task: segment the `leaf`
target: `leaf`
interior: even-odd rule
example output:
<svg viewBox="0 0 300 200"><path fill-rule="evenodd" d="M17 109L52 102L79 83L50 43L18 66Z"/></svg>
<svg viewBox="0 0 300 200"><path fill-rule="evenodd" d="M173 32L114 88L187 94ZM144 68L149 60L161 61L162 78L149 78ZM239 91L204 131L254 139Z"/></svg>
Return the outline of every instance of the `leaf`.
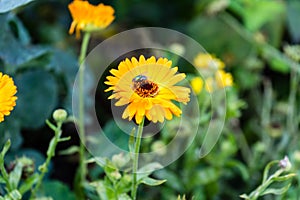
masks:
<svg viewBox="0 0 300 200"><path fill-rule="evenodd" d="M192 37L203 46L208 52L212 52L217 55L223 55L224 58L228 58L226 64L231 65L239 65L243 62L248 58L250 53L253 48L253 45L243 37L229 25L228 20L226 16L222 14L221 16L215 17L200 16L195 18L188 26L188 34ZM232 40L228 40L228 38L235 38ZM219 33L222 32L222 34Z"/></svg>
<svg viewBox="0 0 300 200"><path fill-rule="evenodd" d="M37 181L39 176L40 175L36 173L32 175L25 180L20 187L19 190L20 193L23 194L28 191L32 188L33 188L33 186Z"/></svg>
<svg viewBox="0 0 300 200"><path fill-rule="evenodd" d="M245 24L246 27L251 31L256 31L260 29L261 27L267 23L276 19L279 19L283 17L285 13L285 4L279 1L273 1L263 0L261 1L249 1L249 5L242 7L244 8L243 12L243 16ZM269 14L272 13L272 15Z"/></svg>
<svg viewBox="0 0 300 200"><path fill-rule="evenodd" d="M4 160L5 153L6 154L9 149L11 145L11 140L9 140L11 139L7 140L1 152L1 156Z"/></svg>
<svg viewBox="0 0 300 200"><path fill-rule="evenodd" d="M45 183L44 181L41 190L41 194L42 192L44 196L51 197L56 200L74 200L76 199L74 194L68 187L68 186L59 181L46 181Z"/></svg>
<svg viewBox="0 0 300 200"><path fill-rule="evenodd" d="M10 73L14 73L18 69L24 64L32 60L42 56L49 52L50 49L48 47L35 45L29 45L23 40L26 38L23 38L25 33L20 33L20 39L16 38L9 25L10 21L16 21L15 16L11 14L0 15L0 25L1 29L0 34L0 57L3 61L5 65L5 70ZM25 43L26 44L22 44L22 42Z"/></svg>
<svg viewBox="0 0 300 200"><path fill-rule="evenodd" d="M182 179L179 178L177 173L166 169L162 169L164 170L160 170L156 172L155 173L155 177L162 178L166 179L167 180L166 185L167 185L171 188L176 191L181 192L183 193L184 191L185 186L184 185Z"/></svg>
<svg viewBox="0 0 300 200"><path fill-rule="evenodd" d="M118 200L132 200L132 198L125 193L124 194L118 195Z"/></svg>
<svg viewBox="0 0 300 200"><path fill-rule="evenodd" d="M20 122L12 117L8 117L5 121L5 123L0 123L0 146L4 145L5 141L7 141L9 138L11 141L11 145L10 149L13 151L18 149L22 144L23 140L21 133L21 131ZM13 116L14 115L14 111L10 114Z"/></svg>
<svg viewBox="0 0 300 200"><path fill-rule="evenodd" d="M157 180L149 177L145 177L138 182L141 183L151 186L157 186L162 184L168 180Z"/></svg>
<svg viewBox="0 0 300 200"><path fill-rule="evenodd" d="M289 188L291 184L286 185L285 187L274 189L276 188L270 188L265 190L261 195L262 196L268 194L281 195L285 193Z"/></svg>
<svg viewBox="0 0 300 200"><path fill-rule="evenodd" d="M45 121L51 114L57 104L58 98L58 90L56 82L54 78L50 73L40 70L34 70L23 73L15 78L15 82L18 88L17 96L18 96L17 104L15 108L15 117L19 119L21 123L21 127L28 128L37 128L43 125Z"/></svg>
<svg viewBox="0 0 300 200"><path fill-rule="evenodd" d="M14 190L12 191L7 195L13 200L21 200L22 196L18 190Z"/></svg>
<svg viewBox="0 0 300 200"><path fill-rule="evenodd" d="M266 166L263 173L263 178L262 182L264 183L266 181L268 177L269 171L271 167L279 162L278 160L274 160L274 161L269 162Z"/></svg>
<svg viewBox="0 0 300 200"><path fill-rule="evenodd" d="M162 165L156 162L151 162L153 163L150 163L144 166L137 171L137 179L138 181L148 176L154 171L162 168Z"/></svg>
<svg viewBox="0 0 300 200"><path fill-rule="evenodd" d="M103 181L99 181L95 182L92 182L91 185L95 187L98 195L99 196L101 200L106 200L115 199L115 195L113 189Z"/></svg>
<svg viewBox="0 0 300 200"><path fill-rule="evenodd" d="M12 10L21 6L25 5L29 3L34 0L1 0L0 3L0 13L4 13Z"/></svg>
<svg viewBox="0 0 300 200"><path fill-rule="evenodd" d="M22 163L17 161L17 162L12 172L9 173L9 181L12 188L13 189L17 189L18 187L18 185L20 181L22 173L23 165Z"/></svg>
<svg viewBox="0 0 300 200"><path fill-rule="evenodd" d="M293 41L297 44L300 40L300 28L299 24L300 14L300 2L298 1L287 1L287 23L288 29Z"/></svg>
<svg viewBox="0 0 300 200"><path fill-rule="evenodd" d="M71 146L68 148L59 152L59 155L72 155L79 152L79 146L72 145L74 146Z"/></svg>

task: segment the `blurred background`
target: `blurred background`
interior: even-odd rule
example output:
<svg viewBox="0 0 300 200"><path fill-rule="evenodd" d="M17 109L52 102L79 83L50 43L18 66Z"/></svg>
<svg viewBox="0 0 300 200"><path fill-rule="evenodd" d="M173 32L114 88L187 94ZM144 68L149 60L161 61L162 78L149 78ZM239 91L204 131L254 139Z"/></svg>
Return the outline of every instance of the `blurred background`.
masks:
<svg viewBox="0 0 300 200"><path fill-rule="evenodd" d="M210 154L200 160L196 155L204 139L200 136L180 159L166 168L156 172L154 176L169 180L158 187L140 187L140 199L176 199L178 195L186 195L187 199L239 199L240 194L249 192L260 184L264 167L269 161L281 159L287 154L292 162L294 172L299 174L292 180L292 185L286 194L279 196L266 195L263 199L285 199L296 200L300 198L300 142L299 138L300 104L299 98L300 46L300 0L176 0L172 1L162 0L110 0L98 1L94 0L89 2L95 4L103 3L112 6L115 10L116 20L106 29L93 35L89 48L90 50L102 41L119 32L138 27L160 27L172 29L184 33L197 41L210 53L225 63L227 72L232 74L234 85L226 90L226 122L220 139ZM9 117L0 126L0 144L3 145L7 139L11 138L12 146L5 160L7 165L17 157L24 155L32 157L37 167L44 161L49 142L53 133L45 124L45 120L50 118L53 111L57 108L65 108L72 115L72 87L78 69L77 56L79 52L81 41L68 33L72 21L68 8L69 0L38 0L8 12L0 12L0 71L12 75L18 88L17 106ZM48 174L44 189L46 193L56 199L74 199L73 186L75 172L78 165L78 155L70 153L66 155L57 154L51 163L51 169ZM100 121L104 125L104 129L114 133L113 138L119 141L118 134L120 130L114 125L107 95L102 93L104 86L100 84L96 99L96 107L102 117ZM57 153L79 143L79 138L73 123L68 123L63 126L63 136L71 136L71 140L58 145ZM161 136L143 143L144 147L153 146L158 141L165 143L170 139L167 133L179 128L175 120L167 124ZM89 165L89 180L94 180L103 176L103 171L96 166ZM180 59L177 64L182 68L187 65L185 72L191 71L192 66ZM111 66L116 68L116 62Z"/></svg>

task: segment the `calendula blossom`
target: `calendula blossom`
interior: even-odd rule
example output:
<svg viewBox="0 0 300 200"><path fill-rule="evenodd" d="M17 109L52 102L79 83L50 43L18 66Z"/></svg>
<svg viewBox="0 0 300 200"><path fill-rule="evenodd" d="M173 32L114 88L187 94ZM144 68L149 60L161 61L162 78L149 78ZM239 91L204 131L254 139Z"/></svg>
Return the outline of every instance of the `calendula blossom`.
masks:
<svg viewBox="0 0 300 200"><path fill-rule="evenodd" d="M204 83L201 77L194 77L191 81L191 86L195 94L198 94L202 91Z"/></svg>
<svg viewBox="0 0 300 200"><path fill-rule="evenodd" d="M178 86L174 85L186 78L185 73L177 73L179 67L171 67L172 62L165 58L161 58L157 59L153 56L147 59L142 55L137 59L133 57L120 62L118 69L109 70L112 76L107 76L107 81L104 83L110 86L110 87L104 91L113 91L113 94L108 99L117 99L116 106L120 106L127 105L127 106L123 113L122 118L129 118L130 121L134 116L136 123L140 124L145 116L149 120L155 122L163 122L166 117L167 121L172 119L173 115L180 116L182 112L172 101L173 100L184 103L185 104L190 101L190 89L182 86Z"/></svg>
<svg viewBox="0 0 300 200"><path fill-rule="evenodd" d="M227 72L224 71L225 65L226 64L219 59L210 54L206 53L200 53L195 57L194 62L194 64L204 75L205 73L207 77L203 81L201 77L196 77L191 80L191 84L192 88L196 94L198 94L202 91L203 85L204 83L206 91L210 93L217 89L233 86L233 78L231 74ZM206 71L201 71L201 70L205 70Z"/></svg>
<svg viewBox="0 0 300 200"><path fill-rule="evenodd" d="M106 27L110 25L114 19L114 9L110 6L105 5L101 3L97 5L96 6L91 4L87 1L81 0L75 0L71 3L70 3L68 7L72 16L73 20L69 30L69 34L73 34L76 29L76 36L78 37L80 36L80 32L81 30L86 31L93 31L106 28Z"/></svg>
<svg viewBox="0 0 300 200"><path fill-rule="evenodd" d="M206 53L199 53L194 59L194 65L199 68L214 69L223 69L225 66L224 62L217 58L213 55Z"/></svg>
<svg viewBox="0 0 300 200"><path fill-rule="evenodd" d="M8 116L13 109L16 104L17 97L13 95L15 95L17 91L17 87L14 84L14 82L12 78L0 72L0 122L4 121L4 116Z"/></svg>
<svg viewBox="0 0 300 200"><path fill-rule="evenodd" d="M232 86L233 84L233 78L231 74L226 72L223 70L218 70L215 75L216 82L218 87L221 88L227 87L228 86Z"/></svg>

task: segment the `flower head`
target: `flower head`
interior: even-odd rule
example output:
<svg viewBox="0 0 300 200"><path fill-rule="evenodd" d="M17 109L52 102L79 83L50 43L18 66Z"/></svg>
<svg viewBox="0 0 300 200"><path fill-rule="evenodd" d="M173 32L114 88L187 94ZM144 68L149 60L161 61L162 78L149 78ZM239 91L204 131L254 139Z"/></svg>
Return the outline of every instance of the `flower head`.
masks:
<svg viewBox="0 0 300 200"><path fill-rule="evenodd" d="M218 70L215 75L216 82L218 87L220 88L224 88L228 86L232 86L233 84L233 78L231 74L226 72L223 70Z"/></svg>
<svg viewBox="0 0 300 200"><path fill-rule="evenodd" d="M13 95L15 95L17 91L17 89L12 78L7 75L3 75L0 71L0 122L4 121L4 116L8 116L13 109L16 104L17 97Z"/></svg>
<svg viewBox="0 0 300 200"><path fill-rule="evenodd" d="M207 53L199 53L194 59L194 65L199 68L216 69L223 69L225 66L224 62L223 62L219 59L212 55Z"/></svg>
<svg viewBox="0 0 300 200"><path fill-rule="evenodd" d="M190 89L185 87L174 85L187 77L182 73L175 74L178 70L178 67L171 68L172 62L165 58L161 58L157 59L153 56L147 59L143 56L140 56L138 61L134 56L129 60L128 58L120 63L117 69L110 70L110 73L114 76L108 76L105 84L111 86L104 91L113 91L113 93L108 99L118 99L115 105L118 106L128 105L123 113L122 118L129 118L130 121L134 116L137 123L140 124L144 116L149 120L155 123L158 121L163 122L165 117L168 120L172 119L173 115L178 116L183 112L171 101L174 100L186 104L189 100Z"/></svg>
<svg viewBox="0 0 300 200"><path fill-rule="evenodd" d="M101 3L96 6L91 4L90 5L88 1L80 0L75 0L71 3L70 3L68 7L72 16L73 20L73 21L69 30L69 34L73 34L75 29L76 29L76 35L78 38L80 34L80 30L87 31L92 31L106 28L107 26L111 24L115 17L114 16L114 9L110 6L105 5Z"/></svg>
<svg viewBox="0 0 300 200"><path fill-rule="evenodd" d="M202 90L204 85L204 83L201 77L194 77L191 81L191 86L195 94L199 94Z"/></svg>

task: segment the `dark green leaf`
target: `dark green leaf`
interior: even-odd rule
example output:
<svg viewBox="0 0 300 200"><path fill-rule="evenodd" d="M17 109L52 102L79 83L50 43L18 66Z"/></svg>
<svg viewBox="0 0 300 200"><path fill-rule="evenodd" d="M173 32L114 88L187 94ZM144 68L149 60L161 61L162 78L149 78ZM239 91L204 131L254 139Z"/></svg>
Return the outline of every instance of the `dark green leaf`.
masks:
<svg viewBox="0 0 300 200"><path fill-rule="evenodd" d="M35 128L39 127L44 124L45 120L49 117L57 104L58 99L58 89L54 77L50 74L44 71L39 70L35 70L26 72L20 75L15 78L15 82L18 88L18 97L17 104L15 108L15 116L22 122L21 127L31 128Z"/></svg>
<svg viewBox="0 0 300 200"><path fill-rule="evenodd" d="M47 47L27 45L22 44L24 38L20 38L21 40L20 42L14 35L9 25L9 22L15 20L14 16L10 14L3 14L5 15L0 15L0 25L1 29L0 34L0 57L3 61L7 67L6 70L7 72L14 73L22 65L47 53L49 53L49 48ZM23 35L19 37L25 37L24 34L26 33L20 33Z"/></svg>
<svg viewBox="0 0 300 200"><path fill-rule="evenodd" d="M44 196L52 197L53 199L58 200L74 200L76 199L74 193L72 193L70 189L66 185L61 182L57 181L46 181L48 182L44 182L41 189Z"/></svg>
<svg viewBox="0 0 300 200"><path fill-rule="evenodd" d="M29 3L30 2L34 0L1 0L0 3L0 13L4 13L12 10L16 8L24 5Z"/></svg>
<svg viewBox="0 0 300 200"><path fill-rule="evenodd" d="M300 2L298 1L287 1L287 23L289 31L290 34L294 42L296 43L300 41L300 28L299 24L300 14Z"/></svg>

